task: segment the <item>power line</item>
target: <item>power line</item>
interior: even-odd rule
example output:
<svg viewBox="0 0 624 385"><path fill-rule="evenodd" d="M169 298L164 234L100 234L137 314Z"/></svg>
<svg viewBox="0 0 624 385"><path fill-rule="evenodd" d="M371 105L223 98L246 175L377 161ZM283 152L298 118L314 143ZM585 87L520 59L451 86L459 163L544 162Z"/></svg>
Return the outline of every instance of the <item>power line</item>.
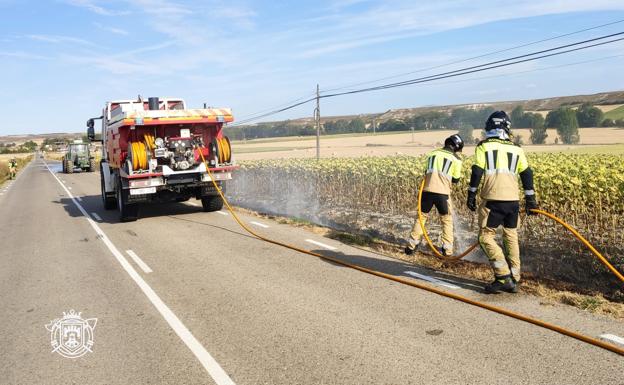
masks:
<svg viewBox="0 0 624 385"><path fill-rule="evenodd" d="M319 98L328 98L340 96L374 91L424 83L442 79L450 78L495 69L555 56L613 43L624 40L624 37L582 46L561 51L561 49L572 47L617 36L624 35L624 31L607 35L574 43L567 44L514 57L490 62L479 65L467 67L460 69L408 80L371 87L337 93L321 95ZM238 126L249 122L280 113L316 100L316 96L306 100L247 119L245 119L232 126ZM544 54L548 52L552 53Z"/></svg>
<svg viewBox="0 0 624 385"><path fill-rule="evenodd" d="M278 105L273 107L258 111L257 112L245 115L240 119L244 120L249 119L254 117L254 116L262 114L291 104L296 103L307 98L309 98L314 95L316 95L316 92L312 93L310 93L298 98Z"/></svg>
<svg viewBox="0 0 624 385"><path fill-rule="evenodd" d="M233 127L237 126L266 117L280 113L310 102L316 100L316 97L313 97L303 101L283 108L266 113L252 118L245 119L240 121L235 124L229 126L229 127Z"/></svg>
<svg viewBox="0 0 624 385"><path fill-rule="evenodd" d="M499 68L549 57L556 56L568 53L608 44L623 40L624 38L615 39L604 42L597 43L562 51L534 57L528 57L542 53L556 51L565 48L620 35L624 35L624 31L617 33L580 42L565 45L514 57L456 70L434 75L393 83L378 86L332 94L321 95L321 98L326 98L379 90L399 87L452 77ZM515 59L527 58L520 60Z"/></svg>
<svg viewBox="0 0 624 385"><path fill-rule="evenodd" d="M425 72L431 70L445 67L493 55L545 42L554 40L588 31L597 29L624 22L624 19L620 19L615 21L579 30L574 31L560 35L523 44L508 48L487 53L472 57L430 67L385 77L373 80L351 84L349 85L323 90L322 93L341 90L343 89L356 87L362 85L374 83L417 73Z"/></svg>
<svg viewBox="0 0 624 385"><path fill-rule="evenodd" d="M431 84L433 85L454 84L468 82L478 80L482 80L499 78L504 77L520 75L528 73L536 72L554 69L567 67L594 62L607 60L617 58L624 57L624 54L615 55L609 56L593 59L574 62L551 66L536 68L528 70L511 72L495 75L486 76L464 79L451 81L441 82L435 82Z"/></svg>

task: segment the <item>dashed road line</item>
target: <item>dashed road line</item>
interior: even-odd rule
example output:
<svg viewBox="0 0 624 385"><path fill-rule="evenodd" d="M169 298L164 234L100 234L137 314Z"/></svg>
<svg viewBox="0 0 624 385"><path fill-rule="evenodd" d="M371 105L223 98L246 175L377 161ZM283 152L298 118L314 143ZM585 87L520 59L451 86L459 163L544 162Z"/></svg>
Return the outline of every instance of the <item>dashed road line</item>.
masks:
<svg viewBox="0 0 624 385"><path fill-rule="evenodd" d="M230 214L220 211L216 211L217 213L223 215L223 216L227 216Z"/></svg>
<svg viewBox="0 0 624 385"><path fill-rule="evenodd" d="M100 221L102 221L102 219L97 213L93 212L91 214L95 220Z"/></svg>
<svg viewBox="0 0 624 385"><path fill-rule="evenodd" d="M151 268L132 250L126 250L126 252L134 261L145 273L149 273L153 272Z"/></svg>
<svg viewBox="0 0 624 385"><path fill-rule="evenodd" d="M84 208L64 185L51 169L46 165L47 169L63 188L76 207L77 207L96 233L123 268L133 280L179 337L193 353L217 385L236 385L233 381L218 363L193 335L182 322L139 274L101 229L96 222L92 220Z"/></svg>
<svg viewBox="0 0 624 385"><path fill-rule="evenodd" d="M411 271L406 271L403 273L419 279L436 284L437 285L445 287L452 289L460 289L460 287L455 285L453 285L435 278L422 274Z"/></svg>
<svg viewBox="0 0 624 385"><path fill-rule="evenodd" d="M82 198L77 196L76 199L80 202L82 202Z"/></svg>
<svg viewBox="0 0 624 385"><path fill-rule="evenodd" d="M617 344L620 345L624 346L624 338L621 337L613 334L603 334L599 336L601 338Z"/></svg>
<svg viewBox="0 0 624 385"><path fill-rule="evenodd" d="M309 239L306 239L305 241L316 245L330 250L337 250L337 248L320 242Z"/></svg>
<svg viewBox="0 0 624 385"><path fill-rule="evenodd" d="M265 224L254 221L251 221L250 223L263 228L269 228L269 226Z"/></svg>

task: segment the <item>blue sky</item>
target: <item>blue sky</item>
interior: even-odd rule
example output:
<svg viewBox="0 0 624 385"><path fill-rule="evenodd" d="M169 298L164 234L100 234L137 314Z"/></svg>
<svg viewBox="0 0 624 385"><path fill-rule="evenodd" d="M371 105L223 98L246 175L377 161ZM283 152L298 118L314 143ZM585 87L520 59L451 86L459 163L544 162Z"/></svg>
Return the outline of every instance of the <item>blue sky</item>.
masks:
<svg viewBox="0 0 624 385"><path fill-rule="evenodd" d="M0 134L83 131L86 118L99 115L106 100L134 98L138 95L183 97L190 106L210 105L233 108L237 119L312 94L318 82L324 90L418 70L624 18L624 0L552 1L517 0L513 2L473 0L441 1L370 1L364 0L266 1L67 0L0 0L0 115ZM624 43L620 43L454 80L323 100L321 110L323 116L384 111L391 108L533 98L624 89ZM624 31L624 22L608 27L437 70L443 71L610 33ZM311 103L271 118L282 119L313 115ZM550 69L546 67L591 60L591 62ZM431 71L391 79L398 80L435 73Z"/></svg>

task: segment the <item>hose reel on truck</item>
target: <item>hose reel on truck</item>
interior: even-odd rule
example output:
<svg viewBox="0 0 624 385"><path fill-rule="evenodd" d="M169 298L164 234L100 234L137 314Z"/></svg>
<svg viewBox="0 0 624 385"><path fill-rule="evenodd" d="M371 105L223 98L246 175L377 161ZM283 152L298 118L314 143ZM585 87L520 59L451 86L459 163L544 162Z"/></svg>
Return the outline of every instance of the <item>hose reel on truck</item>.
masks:
<svg viewBox="0 0 624 385"><path fill-rule="evenodd" d="M229 139L226 135L221 138L214 138L212 142L212 146L214 150L215 156L218 164L231 163L231 157L232 153L231 148L231 144Z"/></svg>
<svg viewBox="0 0 624 385"><path fill-rule="evenodd" d="M169 164L172 169L181 170L185 170L197 164L199 157L196 153L197 149L194 149L197 139L177 138L172 140L159 138L155 139L154 135L150 134L144 134L143 141L134 141L130 142L127 159L133 171L144 170L149 170L149 163L151 159L169 159ZM230 139L226 136L213 139L211 145L212 152L216 165L230 164L232 160L232 153Z"/></svg>
<svg viewBox="0 0 624 385"><path fill-rule="evenodd" d="M232 178L233 162L230 141L223 136L223 125L234 120L230 108L213 108L187 109L185 100L174 98L140 97L136 99L107 101L101 116L103 152L101 164L102 199L106 209L119 208L121 221L135 220L137 216L136 209L140 203L181 202L194 197L201 200L205 212L221 209L222 203L206 172L206 167L211 167L221 183ZM93 119L87 123L90 138L94 141ZM211 159L209 164L204 167L201 156Z"/></svg>

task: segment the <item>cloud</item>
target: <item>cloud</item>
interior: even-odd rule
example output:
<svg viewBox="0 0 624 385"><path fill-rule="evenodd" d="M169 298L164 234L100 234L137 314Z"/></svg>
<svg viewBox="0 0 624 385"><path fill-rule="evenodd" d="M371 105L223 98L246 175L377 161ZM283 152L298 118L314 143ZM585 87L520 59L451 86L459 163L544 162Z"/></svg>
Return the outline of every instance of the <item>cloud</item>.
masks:
<svg viewBox="0 0 624 385"><path fill-rule="evenodd" d="M46 60L50 58L43 56L35 54L33 54L21 51L12 51L14 52L6 51L0 51L0 57L6 57L22 59L39 60Z"/></svg>
<svg viewBox="0 0 624 385"><path fill-rule="evenodd" d="M112 16L125 15L129 13L128 11L118 11L106 8L100 5L94 0L65 0L66 3L73 6L78 7L84 8L94 13L105 16Z"/></svg>
<svg viewBox="0 0 624 385"><path fill-rule="evenodd" d="M459 0L450 2L433 2L423 5L415 6L413 1L402 0L381 2L369 2L344 0L345 4L355 3L367 5L357 10L335 7L334 10L304 21L308 33L312 38L307 40L302 57L309 58L346 50L402 39L406 37L426 35L475 26L483 24L508 20L574 12L618 10L624 10L624 3L620 0L598 0L590 2L577 0L563 1L537 2L533 0L518 0L514 2L478 0Z"/></svg>
<svg viewBox="0 0 624 385"><path fill-rule="evenodd" d="M178 17L182 15L191 15L194 13L193 9L180 3L164 0L131 0L127 3L137 6L145 13L165 17Z"/></svg>
<svg viewBox="0 0 624 385"><path fill-rule="evenodd" d="M93 25L102 30L113 33L114 34L121 35L125 35L123 36L129 35L129 32L123 29L114 27L106 26L100 23L94 21Z"/></svg>
<svg viewBox="0 0 624 385"><path fill-rule="evenodd" d="M155 68L147 63L133 60L124 60L119 58L100 55L86 55L82 56L68 55L61 55L59 58L64 61L72 64L76 64L92 66L111 73L119 75L127 75L140 73L148 75L151 74L155 74Z"/></svg>
<svg viewBox="0 0 624 385"><path fill-rule="evenodd" d="M256 15L254 11L246 7L229 5L228 6L218 7L212 10L211 12L214 16L231 20L234 23L240 28L249 29L253 28L255 24L253 20Z"/></svg>
<svg viewBox="0 0 624 385"><path fill-rule="evenodd" d="M67 43L72 44L79 44L83 45L94 46L94 43L84 39L69 36L55 35L32 34L30 35L26 35L25 37L32 40L50 43L55 44Z"/></svg>

